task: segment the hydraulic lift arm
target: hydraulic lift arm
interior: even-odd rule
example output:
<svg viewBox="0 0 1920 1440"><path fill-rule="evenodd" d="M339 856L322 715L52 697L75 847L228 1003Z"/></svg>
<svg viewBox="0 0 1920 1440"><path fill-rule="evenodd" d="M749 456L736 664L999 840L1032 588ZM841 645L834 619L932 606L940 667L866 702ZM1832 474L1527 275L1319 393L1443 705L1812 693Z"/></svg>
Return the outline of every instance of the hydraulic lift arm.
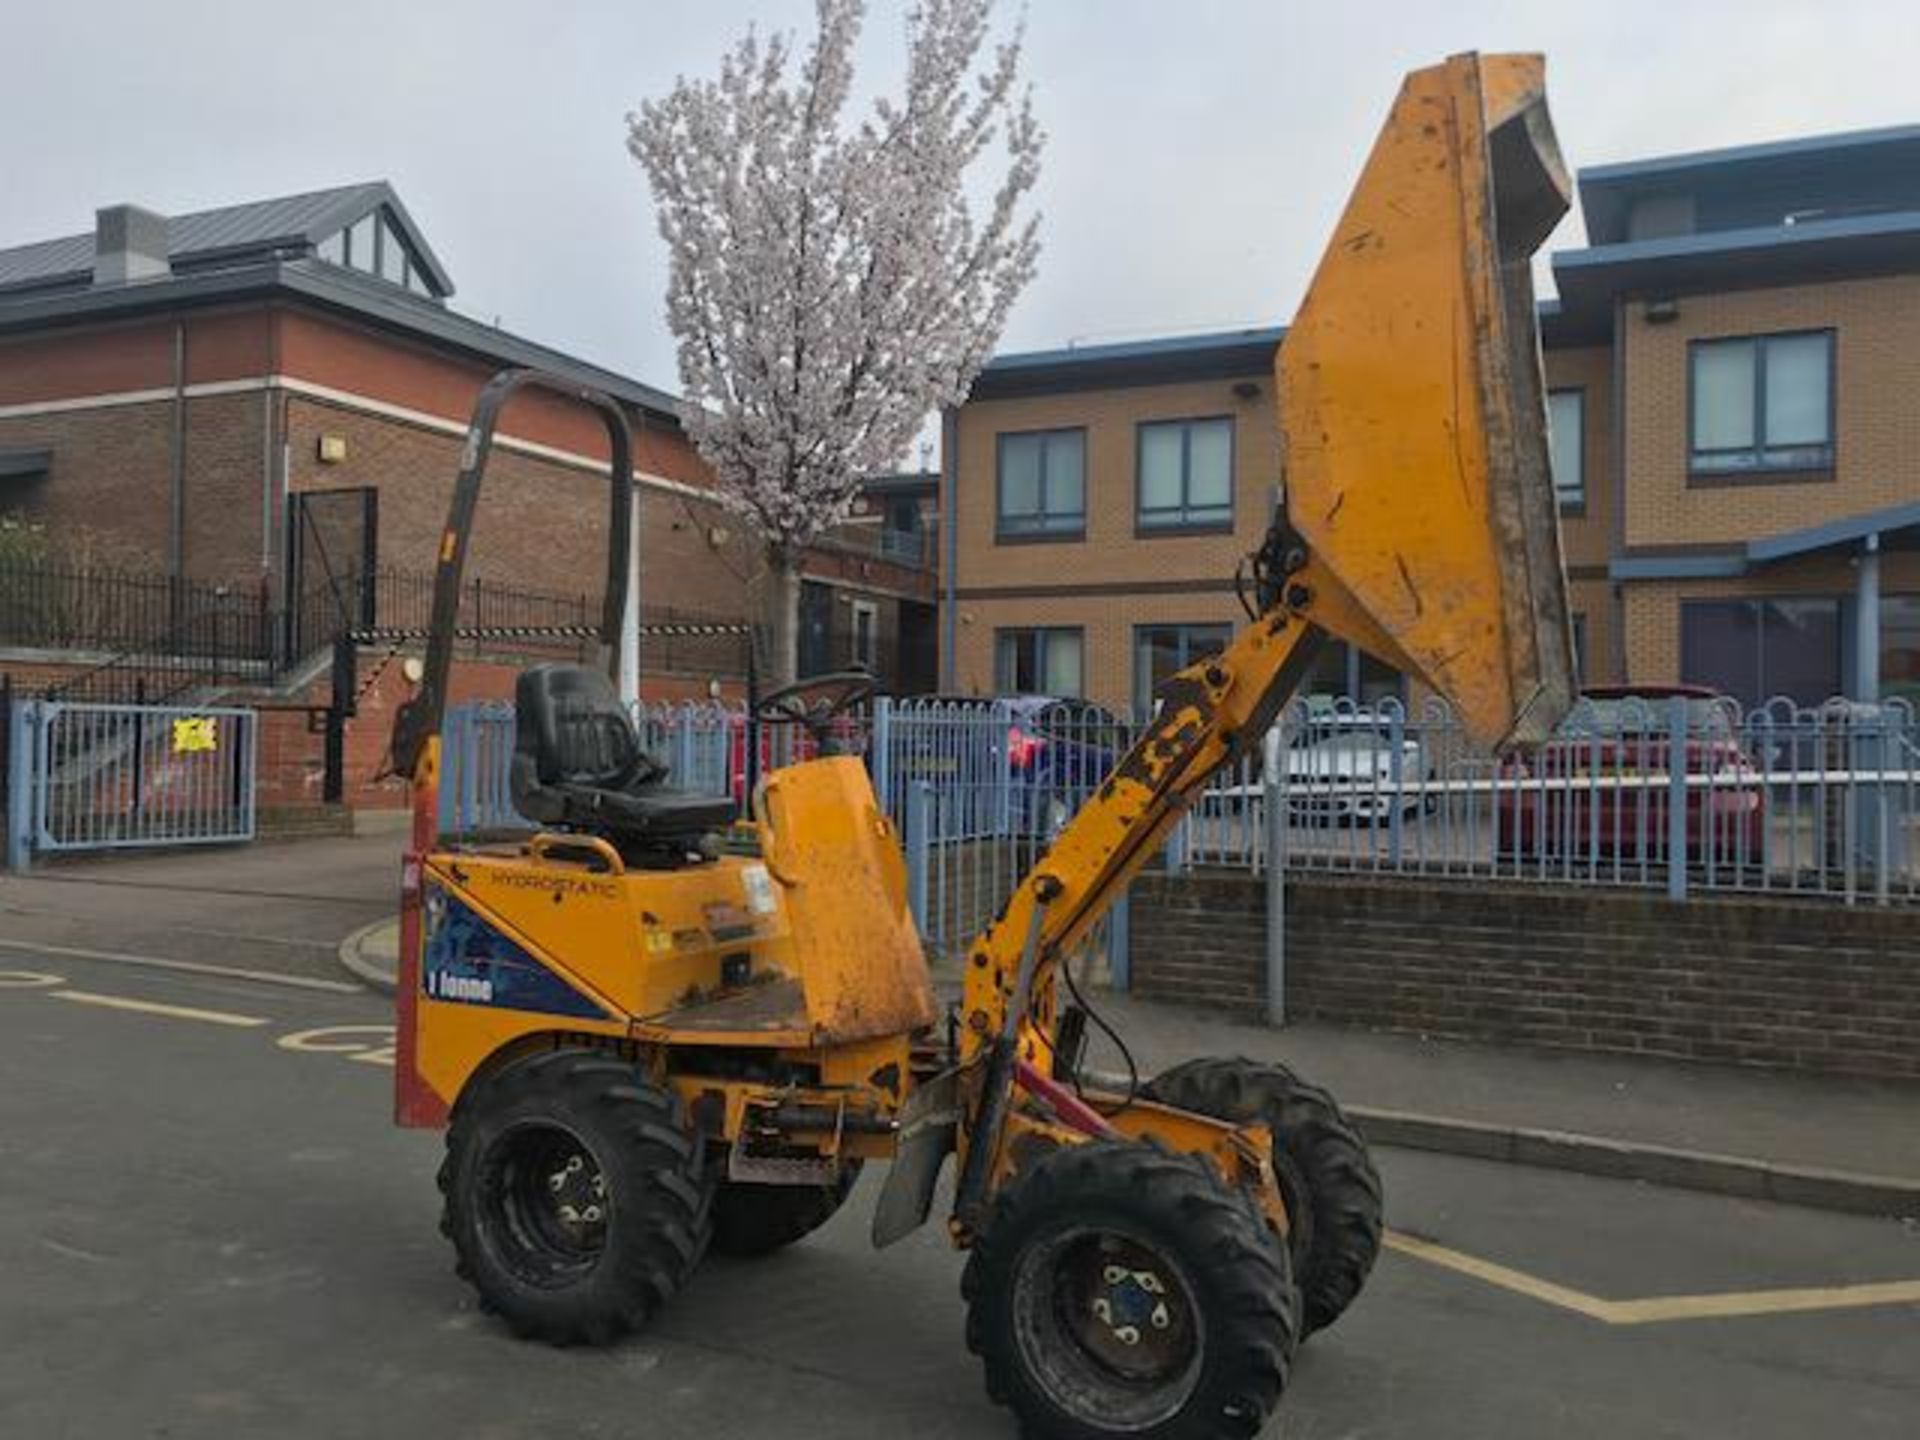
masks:
<svg viewBox="0 0 1920 1440"><path fill-rule="evenodd" d="M1466 54L1408 77L1275 362L1285 498L1252 565L1251 618L1221 654L1180 672L1160 690L1158 715L967 952L963 1055L987 1060L957 1203L961 1225L985 1188L1020 1059L1036 1062L1054 1033L1056 968L1099 920L1220 768L1258 745L1329 636L1347 641L1394 664L1452 700L1470 738L1491 748L1539 741L1574 701L1570 628L1551 479L1530 259L1568 206L1570 187L1547 116L1540 56Z"/></svg>

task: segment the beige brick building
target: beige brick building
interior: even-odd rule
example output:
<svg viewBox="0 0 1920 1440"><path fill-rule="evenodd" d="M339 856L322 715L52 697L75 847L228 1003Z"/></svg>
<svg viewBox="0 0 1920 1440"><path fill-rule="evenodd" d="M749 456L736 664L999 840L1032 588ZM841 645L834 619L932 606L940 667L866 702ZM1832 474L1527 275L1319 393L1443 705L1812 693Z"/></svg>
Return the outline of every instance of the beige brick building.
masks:
<svg viewBox="0 0 1920 1440"><path fill-rule="evenodd" d="M1834 694L1920 698L1920 280L1920 126L1601 166L1578 177L1590 246L1552 257L1559 299L1542 304L1541 325L1569 586L1585 683L1705 684L1752 705L1781 694L1807 705ZM1283 327L997 357L945 425L942 686L951 691L1077 693L1117 708L1141 705L1170 670L1219 643L1240 614L1231 585L1236 561L1257 544L1275 502L1281 468L1270 376ZM1370 657L1334 649L1308 687L1365 701L1407 692L1404 680Z"/></svg>

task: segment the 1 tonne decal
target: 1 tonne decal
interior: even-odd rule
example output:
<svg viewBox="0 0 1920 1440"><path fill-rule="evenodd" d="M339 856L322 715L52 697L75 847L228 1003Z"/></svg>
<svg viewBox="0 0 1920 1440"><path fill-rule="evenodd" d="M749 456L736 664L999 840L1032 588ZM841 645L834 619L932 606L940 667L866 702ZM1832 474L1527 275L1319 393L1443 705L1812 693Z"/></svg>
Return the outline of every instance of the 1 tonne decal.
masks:
<svg viewBox="0 0 1920 1440"><path fill-rule="evenodd" d="M429 884L425 897L425 953L422 968L422 993L430 1000L589 1018L605 1018L603 1009L533 957L519 944L490 925L471 908L439 886Z"/></svg>

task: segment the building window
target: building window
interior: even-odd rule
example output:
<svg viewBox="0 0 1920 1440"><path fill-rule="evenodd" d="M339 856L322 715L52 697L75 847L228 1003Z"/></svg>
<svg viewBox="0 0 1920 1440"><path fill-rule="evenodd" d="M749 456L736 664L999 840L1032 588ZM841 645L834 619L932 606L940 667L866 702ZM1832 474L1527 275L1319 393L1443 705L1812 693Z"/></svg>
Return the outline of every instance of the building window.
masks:
<svg viewBox="0 0 1920 1440"><path fill-rule="evenodd" d="M434 292L427 272L413 253L398 226L384 211L377 211L361 218L346 229L327 236L316 243L314 254L321 260L372 275L424 297L433 298Z"/></svg>
<svg viewBox="0 0 1920 1440"><path fill-rule="evenodd" d="M345 232L345 246L343 264L370 273L375 270L377 259L377 233L378 225L375 216L370 214L357 221Z"/></svg>
<svg viewBox="0 0 1920 1440"><path fill-rule="evenodd" d="M1585 683L1587 677L1586 659L1587 653L1587 618L1584 613L1576 612L1571 615L1571 635L1573 670L1576 685Z"/></svg>
<svg viewBox="0 0 1920 1440"><path fill-rule="evenodd" d="M1390 698L1404 701L1405 689L1404 676L1393 666L1346 642L1336 641L1323 646L1298 691L1311 707L1345 699L1359 706L1371 706Z"/></svg>
<svg viewBox="0 0 1920 1440"><path fill-rule="evenodd" d="M1229 417L1196 420L1142 423L1137 430L1137 496L1139 528L1146 530L1231 528L1232 520L1233 424Z"/></svg>
<svg viewBox="0 0 1920 1440"><path fill-rule="evenodd" d="M852 664L871 670L876 669L877 653L877 606L873 601L855 600L851 602L852 642Z"/></svg>
<svg viewBox="0 0 1920 1440"><path fill-rule="evenodd" d="M1085 527L1085 431L1078 429L1000 434L998 438L997 531L998 538L1081 538Z"/></svg>
<svg viewBox="0 0 1920 1440"><path fill-rule="evenodd" d="M1696 474L1723 475L1786 470L1823 470L1833 465L1833 331L1803 333L1693 342L1690 348L1691 471Z"/></svg>
<svg viewBox="0 0 1920 1440"><path fill-rule="evenodd" d="M1684 682L1706 686L1731 696L1750 709L1778 695L1804 706L1818 705L1841 690L1840 602L1832 598L1795 598L1683 601L1681 608L1681 677Z"/></svg>
<svg viewBox="0 0 1920 1440"><path fill-rule="evenodd" d="M1134 702L1140 716L1149 713L1160 686L1170 677L1203 657L1222 652L1232 637L1231 627L1224 624L1173 624L1135 627Z"/></svg>
<svg viewBox="0 0 1920 1440"><path fill-rule="evenodd" d="M1083 692L1083 632L1078 628L1052 627L1044 628L1003 629L996 632L996 689L1003 694L1040 694L1078 698Z"/></svg>
<svg viewBox="0 0 1920 1440"><path fill-rule="evenodd" d="M1903 698L1920 706L1920 595L1883 596L1881 612L1880 694L1883 699Z"/></svg>
<svg viewBox="0 0 1920 1440"><path fill-rule="evenodd" d="M1551 472L1558 504L1562 510L1579 510L1584 508L1586 497L1584 482L1584 391L1580 389L1562 389L1549 392L1548 403Z"/></svg>
<svg viewBox="0 0 1920 1440"><path fill-rule="evenodd" d="M407 248L391 221L383 217L381 228L379 275L383 280L404 287L408 260Z"/></svg>

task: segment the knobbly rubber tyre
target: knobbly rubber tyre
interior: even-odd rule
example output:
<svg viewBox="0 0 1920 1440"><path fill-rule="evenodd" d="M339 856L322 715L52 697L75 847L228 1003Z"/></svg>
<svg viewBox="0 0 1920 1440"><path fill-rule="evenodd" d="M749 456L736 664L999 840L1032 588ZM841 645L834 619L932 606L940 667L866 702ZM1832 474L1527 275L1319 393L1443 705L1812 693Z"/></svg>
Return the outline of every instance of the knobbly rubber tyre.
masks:
<svg viewBox="0 0 1920 1440"><path fill-rule="evenodd" d="M443 1198L442 1229L455 1246L457 1273L477 1290L483 1309L500 1315L516 1335L560 1345L605 1344L645 1326L690 1277L706 1248L711 1228L711 1193L704 1174L704 1147L689 1127L678 1096L647 1081L631 1063L601 1052L559 1049L515 1064L463 1095L451 1118L439 1180Z"/></svg>
<svg viewBox="0 0 1920 1440"><path fill-rule="evenodd" d="M1147 1143L1101 1140L1065 1147L1034 1160L1004 1186L978 1234L963 1275L967 1345L983 1362L988 1396L1016 1412L1025 1435L1053 1440L1245 1440L1259 1433L1284 1392L1291 1360L1297 1303L1287 1258L1249 1195L1226 1184L1205 1160Z"/></svg>
<svg viewBox="0 0 1920 1440"><path fill-rule="evenodd" d="M798 1186L728 1181L719 1183L713 1199L712 1247L716 1252L737 1257L758 1257L796 1242L826 1223L839 1210L859 1178L861 1161L844 1161L838 1180L831 1184Z"/></svg>
<svg viewBox="0 0 1920 1440"><path fill-rule="evenodd" d="M1382 1238L1383 1186L1363 1140L1327 1091L1301 1079L1284 1066L1242 1059L1204 1058L1186 1062L1156 1077L1144 1091L1149 1098L1174 1107L1236 1123L1267 1122L1275 1134L1275 1167L1280 1179L1286 1196L1293 1223L1293 1260L1303 1304L1303 1337L1333 1324L1359 1294L1377 1258Z"/></svg>

